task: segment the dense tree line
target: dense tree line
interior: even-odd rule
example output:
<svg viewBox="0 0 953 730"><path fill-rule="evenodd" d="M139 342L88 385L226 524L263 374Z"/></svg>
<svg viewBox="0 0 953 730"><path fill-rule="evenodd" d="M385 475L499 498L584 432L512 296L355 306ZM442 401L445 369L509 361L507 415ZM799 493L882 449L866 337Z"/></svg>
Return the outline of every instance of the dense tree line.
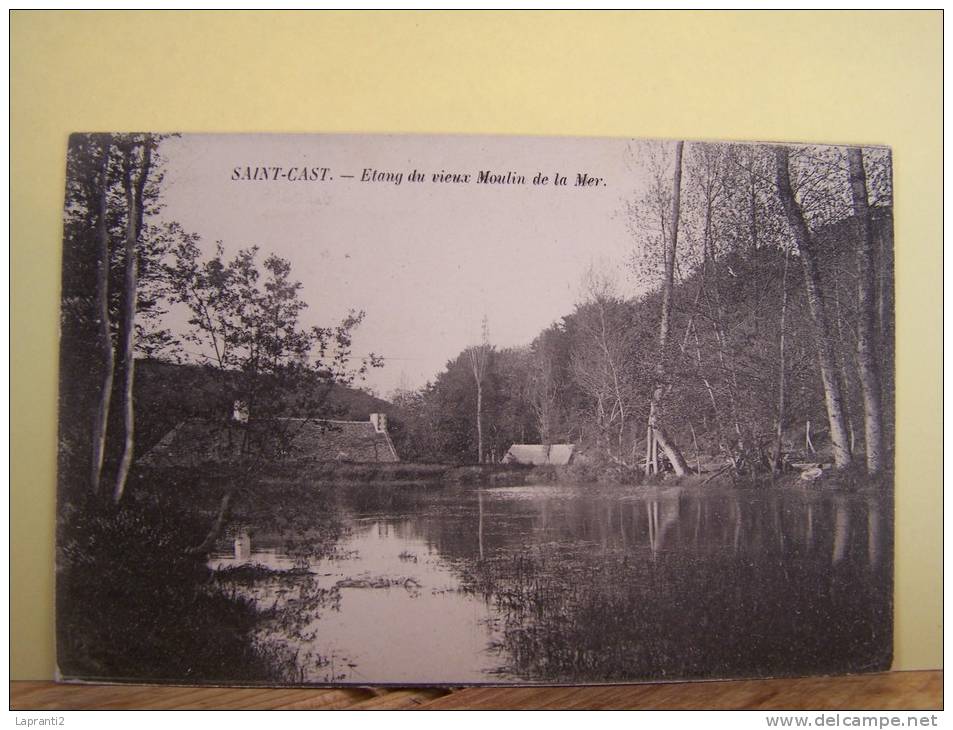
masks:
<svg viewBox="0 0 953 730"><path fill-rule="evenodd" d="M425 388L394 394L401 416L401 442L404 458L464 462L499 459L512 443L579 443L591 458L628 471L709 471L716 467L749 474L781 470L787 460L831 461L840 469L858 462L874 475L889 467L892 453L893 324L891 176L888 151L880 149L650 143L633 148L634 164L642 165L648 184L634 194L627 211L634 242L629 270L647 293L630 297L620 284L622 271L589 271L575 309L524 347L499 349L484 341L487 355L477 389L472 368L473 347L462 352Z"/></svg>

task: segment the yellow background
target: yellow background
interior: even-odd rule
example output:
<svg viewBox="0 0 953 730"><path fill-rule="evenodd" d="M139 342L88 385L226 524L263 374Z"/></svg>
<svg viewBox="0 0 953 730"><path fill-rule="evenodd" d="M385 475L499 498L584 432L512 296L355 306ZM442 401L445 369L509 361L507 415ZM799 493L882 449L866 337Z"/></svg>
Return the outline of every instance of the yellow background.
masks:
<svg viewBox="0 0 953 730"><path fill-rule="evenodd" d="M50 678L54 670L53 565L58 292L66 141L71 131L399 132L650 137L890 144L894 148L898 341L895 668L935 668L941 666L941 134L941 14L937 12L576 12L309 12L66 12L14 11L11 16L12 462L11 504L12 678Z"/></svg>

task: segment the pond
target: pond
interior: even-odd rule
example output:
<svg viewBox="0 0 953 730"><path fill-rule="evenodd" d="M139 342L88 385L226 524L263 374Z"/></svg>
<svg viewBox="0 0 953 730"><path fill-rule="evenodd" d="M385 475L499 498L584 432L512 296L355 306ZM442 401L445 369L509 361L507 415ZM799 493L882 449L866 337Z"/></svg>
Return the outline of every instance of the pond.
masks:
<svg viewBox="0 0 953 730"><path fill-rule="evenodd" d="M538 487L415 489L388 487L338 487L314 531L290 536L265 525L238 524L209 563L226 585L255 603L262 615L257 641L293 668L282 680L300 683L412 683L605 682L861 672L889 668L892 643L892 504L879 494L807 490L558 486Z"/></svg>

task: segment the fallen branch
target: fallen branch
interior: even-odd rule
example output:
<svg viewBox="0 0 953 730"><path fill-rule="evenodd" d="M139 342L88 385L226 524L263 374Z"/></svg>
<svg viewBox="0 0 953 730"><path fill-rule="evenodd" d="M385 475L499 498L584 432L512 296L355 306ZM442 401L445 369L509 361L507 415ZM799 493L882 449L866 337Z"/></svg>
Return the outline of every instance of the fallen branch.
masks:
<svg viewBox="0 0 953 730"><path fill-rule="evenodd" d="M701 482L700 485L704 485L716 477L720 475L726 471L732 468L732 464L727 464L719 470L715 472Z"/></svg>

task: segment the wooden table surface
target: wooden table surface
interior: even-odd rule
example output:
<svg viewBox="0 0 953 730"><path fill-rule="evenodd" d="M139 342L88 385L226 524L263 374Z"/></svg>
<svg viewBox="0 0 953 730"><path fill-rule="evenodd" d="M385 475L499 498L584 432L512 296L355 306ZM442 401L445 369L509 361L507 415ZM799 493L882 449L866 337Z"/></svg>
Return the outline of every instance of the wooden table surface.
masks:
<svg viewBox="0 0 953 730"><path fill-rule="evenodd" d="M295 689L163 687L132 685L69 685L37 681L12 681L10 702L12 710L123 709L580 709L632 709L883 710L929 710L942 708L942 671L915 671L844 677L603 686L510 688L482 687L456 689L434 688L395 688Z"/></svg>

